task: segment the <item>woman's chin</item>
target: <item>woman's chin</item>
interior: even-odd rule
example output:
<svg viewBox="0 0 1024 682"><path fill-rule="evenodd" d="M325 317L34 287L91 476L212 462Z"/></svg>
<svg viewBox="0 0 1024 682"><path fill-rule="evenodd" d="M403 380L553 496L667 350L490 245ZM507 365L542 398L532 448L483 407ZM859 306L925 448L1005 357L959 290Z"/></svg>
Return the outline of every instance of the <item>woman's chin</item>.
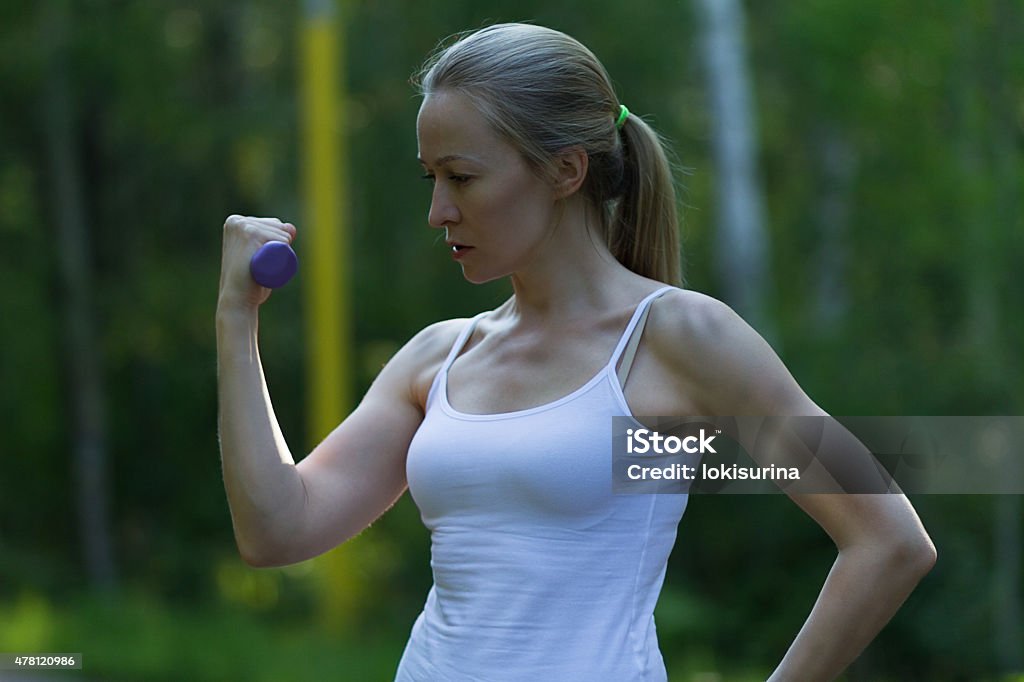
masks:
<svg viewBox="0 0 1024 682"><path fill-rule="evenodd" d="M486 276L479 273L466 272L465 268L463 273L464 277L469 283L477 285L484 284L501 278L501 276Z"/></svg>
<svg viewBox="0 0 1024 682"><path fill-rule="evenodd" d="M461 263L462 271L464 279L470 283L479 285L494 281L506 277L509 273L504 272L486 271L471 265L469 266L465 263Z"/></svg>

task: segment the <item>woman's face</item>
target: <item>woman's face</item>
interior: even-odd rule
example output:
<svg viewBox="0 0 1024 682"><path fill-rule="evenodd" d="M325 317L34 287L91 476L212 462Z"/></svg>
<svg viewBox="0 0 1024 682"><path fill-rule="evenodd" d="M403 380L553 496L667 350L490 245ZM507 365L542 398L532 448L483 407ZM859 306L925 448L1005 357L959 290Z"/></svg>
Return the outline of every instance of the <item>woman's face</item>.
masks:
<svg viewBox="0 0 1024 682"><path fill-rule="evenodd" d="M459 262L468 281L482 283L523 270L540 254L554 217L555 195L551 186L536 176L516 149L494 132L468 98L456 92L440 91L428 95L421 106L417 120L418 157L433 185L428 221L431 226L445 229L445 237L453 258Z"/></svg>

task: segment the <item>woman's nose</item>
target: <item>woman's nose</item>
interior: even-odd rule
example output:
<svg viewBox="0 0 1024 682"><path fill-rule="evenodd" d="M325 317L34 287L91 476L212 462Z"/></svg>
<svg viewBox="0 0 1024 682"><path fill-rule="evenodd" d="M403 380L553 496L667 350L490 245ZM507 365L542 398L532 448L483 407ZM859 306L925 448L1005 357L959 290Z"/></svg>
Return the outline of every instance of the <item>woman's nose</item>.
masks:
<svg viewBox="0 0 1024 682"><path fill-rule="evenodd" d="M439 183L434 185L430 208L428 214L428 222L432 227L439 228L443 227L448 224L457 223L460 217L458 209L450 199L449 194Z"/></svg>

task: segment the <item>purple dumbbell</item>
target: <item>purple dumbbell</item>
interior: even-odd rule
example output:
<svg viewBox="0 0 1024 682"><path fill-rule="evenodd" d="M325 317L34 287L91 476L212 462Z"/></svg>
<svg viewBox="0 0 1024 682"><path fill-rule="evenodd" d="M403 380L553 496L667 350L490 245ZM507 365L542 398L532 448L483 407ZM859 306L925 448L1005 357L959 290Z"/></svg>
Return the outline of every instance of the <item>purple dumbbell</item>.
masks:
<svg viewBox="0 0 1024 682"><path fill-rule="evenodd" d="M254 281L262 286L269 288L278 288L283 286L293 277L297 270L297 258L294 252L287 243L279 241L272 241L266 243L255 252L250 261L250 272Z"/></svg>

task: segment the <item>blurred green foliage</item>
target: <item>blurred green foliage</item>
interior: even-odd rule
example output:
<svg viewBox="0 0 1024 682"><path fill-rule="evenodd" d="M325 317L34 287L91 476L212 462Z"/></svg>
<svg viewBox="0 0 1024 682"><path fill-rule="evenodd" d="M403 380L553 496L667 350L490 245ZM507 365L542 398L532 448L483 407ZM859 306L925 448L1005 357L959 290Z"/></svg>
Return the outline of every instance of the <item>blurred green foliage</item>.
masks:
<svg viewBox="0 0 1024 682"><path fill-rule="evenodd" d="M110 680L247 679L385 679L391 673L429 584L429 539L407 497L349 548L368 589L344 633L321 627L323 567L252 571L235 554L217 454L213 319L222 221L230 213L282 216L303 228L299 148L298 45L301 4L272 0L19 2L0 2L0 274L2 458L0 462L0 650L59 649L85 652L86 670ZM781 356L810 395L833 414L1020 414L1024 405L1024 281L1018 270L1024 250L1024 9L1014 0L775 0L745 5L776 292L771 304ZM720 287L712 270L714 169L710 155L708 110L693 18L686 2L366 1L340 2L347 41L347 114L351 159L357 393L363 391L392 351L427 323L495 306L509 291L504 283L475 287L464 283L425 221L429 190L420 184L413 125L418 103L407 79L441 38L494 21L528 20L565 30L591 47L608 67L624 102L671 138L682 165L688 286L715 295ZM835 554L827 536L780 496L692 498L657 613L663 652L676 679L755 679L778 660L807 613ZM84 575L75 519L62 304L44 93L52 77L45 13L59 4L71 19L67 61L75 136L72 151L83 173L111 453L113 537L122 585L116 595L94 595ZM1006 671L993 648L994 499L938 496L914 500L939 549L941 562L848 676L852 680L993 680ZM262 315L263 356L279 417L295 451L305 451L301 275L274 295ZM838 228L839 260L827 260L825 223ZM843 284L836 296L822 301L824 270Z"/></svg>

